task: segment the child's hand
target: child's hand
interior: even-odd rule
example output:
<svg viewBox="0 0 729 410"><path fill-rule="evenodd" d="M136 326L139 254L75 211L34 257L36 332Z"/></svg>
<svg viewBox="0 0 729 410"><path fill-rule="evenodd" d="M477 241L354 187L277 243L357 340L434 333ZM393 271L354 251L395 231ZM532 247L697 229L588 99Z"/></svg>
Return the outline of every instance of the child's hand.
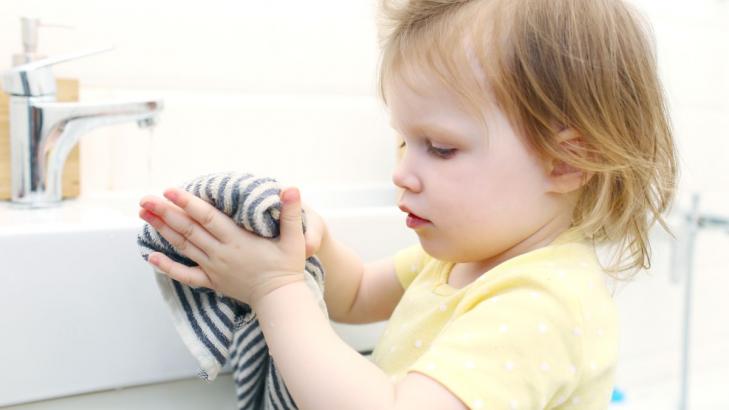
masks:
<svg viewBox="0 0 729 410"><path fill-rule="evenodd" d="M305 244L302 226L300 196L297 189L289 189L281 192L282 204L280 220L280 236L276 239L263 238L236 225L232 219L205 201L185 191L178 189L169 189L164 194L172 203L150 196L142 199L139 204L145 209L140 211L140 217L149 223L182 254L197 263L198 267L189 267L176 262L159 252L149 254L149 261L159 270L177 281L196 287L206 287L253 306L264 296L276 289L293 282L305 280Z"/></svg>
<svg viewBox="0 0 729 410"><path fill-rule="evenodd" d="M306 215L306 230L305 235L306 257L308 258L316 254L328 236L328 229L324 220L321 216L308 206L302 202L302 207Z"/></svg>

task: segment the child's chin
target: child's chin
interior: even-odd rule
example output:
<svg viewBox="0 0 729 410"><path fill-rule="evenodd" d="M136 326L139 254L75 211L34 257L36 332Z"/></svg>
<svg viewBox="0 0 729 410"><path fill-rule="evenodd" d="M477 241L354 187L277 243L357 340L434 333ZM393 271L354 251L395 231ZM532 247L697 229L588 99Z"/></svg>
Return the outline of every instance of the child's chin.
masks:
<svg viewBox="0 0 729 410"><path fill-rule="evenodd" d="M432 235L427 235L418 233L419 241L421 246L426 253L432 257L436 259L444 261L448 261L452 260L453 256L453 252L448 248L446 244L439 241L432 237Z"/></svg>

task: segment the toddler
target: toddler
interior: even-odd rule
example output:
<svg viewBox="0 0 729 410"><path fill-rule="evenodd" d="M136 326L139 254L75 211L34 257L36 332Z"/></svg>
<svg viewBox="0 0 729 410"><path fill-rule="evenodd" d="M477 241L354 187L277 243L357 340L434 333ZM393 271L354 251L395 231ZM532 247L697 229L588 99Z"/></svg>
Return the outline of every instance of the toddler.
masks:
<svg viewBox="0 0 729 410"><path fill-rule="evenodd" d="M390 109L392 124L401 139L401 150L393 181L402 190L399 203L421 243L394 256L395 273L404 291L389 319L387 330L374 351L373 361L398 383L426 378L473 409L607 408L611 396L618 349L617 312L603 281L606 275L649 267L647 216L660 220L673 196L676 171L673 142L647 28L633 8L618 0L445 1L385 2L382 41L381 95ZM622 242L626 265L602 267L596 257L595 245Z"/></svg>
<svg viewBox="0 0 729 410"><path fill-rule="evenodd" d="M161 257L149 260L182 282L215 287L251 304L286 385L299 408L319 410L364 409L606 409L610 400L618 355L618 316L604 279L650 267L648 232L657 219L668 230L661 216L671 205L677 173L674 145L648 26L634 9L620 0L382 0L380 95L389 109L392 128L397 131L399 148L393 181L399 189L398 205L407 215L405 223L417 233L419 243L396 253L394 257L367 264L329 234L324 221L288 189L283 195L281 252L256 261L293 260L289 268L276 270L276 284L254 280L256 292L238 292L246 261L202 264L206 278ZM241 240L202 204L178 192L170 197L179 208L156 202L155 227L173 243L182 243L192 256L225 259L227 245ZM306 254L319 256L326 273L325 299L332 320L349 324L390 320L369 361L336 336L306 287L293 274ZM616 245L618 262L603 267L596 254L597 245ZM227 236L203 253L194 249L218 231ZM295 232L302 205L307 212L307 235ZM222 281L214 272L234 272ZM240 252L249 246L230 247Z"/></svg>

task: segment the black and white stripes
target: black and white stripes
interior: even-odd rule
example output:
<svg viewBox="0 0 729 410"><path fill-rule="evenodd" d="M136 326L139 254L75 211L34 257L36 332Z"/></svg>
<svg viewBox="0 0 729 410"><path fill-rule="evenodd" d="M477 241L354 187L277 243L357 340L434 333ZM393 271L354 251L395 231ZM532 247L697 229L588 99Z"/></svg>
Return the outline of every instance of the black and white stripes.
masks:
<svg viewBox="0 0 729 410"><path fill-rule="evenodd" d="M254 312L246 305L207 288L193 288L173 280L158 271L155 276L163 297L171 310L176 329L190 351L200 364L200 377L208 381L214 380L225 364L230 363L235 381L238 409L297 409L277 370L270 355ZM183 185L183 189L205 200L233 219L240 226L263 237L274 238L279 235L280 201L279 195L281 187L275 179L255 177L249 174L229 172L203 176ZM195 262L183 256L150 225L145 223L137 241L145 261L153 251L163 252L172 259L188 266L197 266ZM324 271L318 259L314 255L306 260L307 284L318 299L322 311L328 315L323 297ZM303 227L306 231L306 215L302 213Z"/></svg>

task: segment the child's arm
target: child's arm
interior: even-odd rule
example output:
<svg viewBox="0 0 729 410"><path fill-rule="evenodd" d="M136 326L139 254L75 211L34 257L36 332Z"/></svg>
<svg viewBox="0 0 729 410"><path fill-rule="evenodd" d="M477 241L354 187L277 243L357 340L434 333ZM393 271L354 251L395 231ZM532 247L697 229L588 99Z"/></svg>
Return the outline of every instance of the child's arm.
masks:
<svg viewBox="0 0 729 410"><path fill-rule="evenodd" d="M348 323L348 315L354 303L364 272L364 265L360 257L352 250L334 239L330 234L328 228L324 225L321 246L316 254L324 268L324 298L330 318L337 322Z"/></svg>
<svg viewBox="0 0 729 410"><path fill-rule="evenodd" d="M301 410L353 409L372 410L398 410L402 409L435 410L467 410L466 406L441 384L426 376L416 373L410 373L396 386L384 372L341 340L331 327L328 319L322 313L311 291L302 280L280 287L261 298L253 308L256 313L270 353L292 396Z"/></svg>
<svg viewBox="0 0 729 410"><path fill-rule="evenodd" d="M411 372L397 385L380 369L341 340L334 331L299 269L304 263L306 243L301 227L301 210L298 193L289 196L281 211L281 238L275 242L247 233L208 203L187 192L173 189L164 193L179 209L170 207L151 198L142 200L144 208L155 210L155 215L143 210L141 215L178 248L184 248L186 254L200 265L193 268L179 263L157 252L150 255L149 260L161 272L182 283L217 288L250 305L256 313L270 353L298 407L303 410L336 410L359 409L373 410L412 409L462 410L466 408L445 387L426 376Z"/></svg>
<svg viewBox="0 0 729 410"><path fill-rule="evenodd" d="M341 340L315 302L314 296L305 283L301 282L279 288L265 296L253 307L264 335L270 353L292 396L301 410L348 409L370 409L387 410L393 408L395 389L386 374L375 365Z"/></svg>
<svg viewBox="0 0 729 410"><path fill-rule="evenodd" d="M325 284L324 297L330 318L337 322L354 324L375 322L388 319L404 292L396 276L393 258L387 258L364 265L361 258L351 249L338 241L325 229L317 256L325 268Z"/></svg>

